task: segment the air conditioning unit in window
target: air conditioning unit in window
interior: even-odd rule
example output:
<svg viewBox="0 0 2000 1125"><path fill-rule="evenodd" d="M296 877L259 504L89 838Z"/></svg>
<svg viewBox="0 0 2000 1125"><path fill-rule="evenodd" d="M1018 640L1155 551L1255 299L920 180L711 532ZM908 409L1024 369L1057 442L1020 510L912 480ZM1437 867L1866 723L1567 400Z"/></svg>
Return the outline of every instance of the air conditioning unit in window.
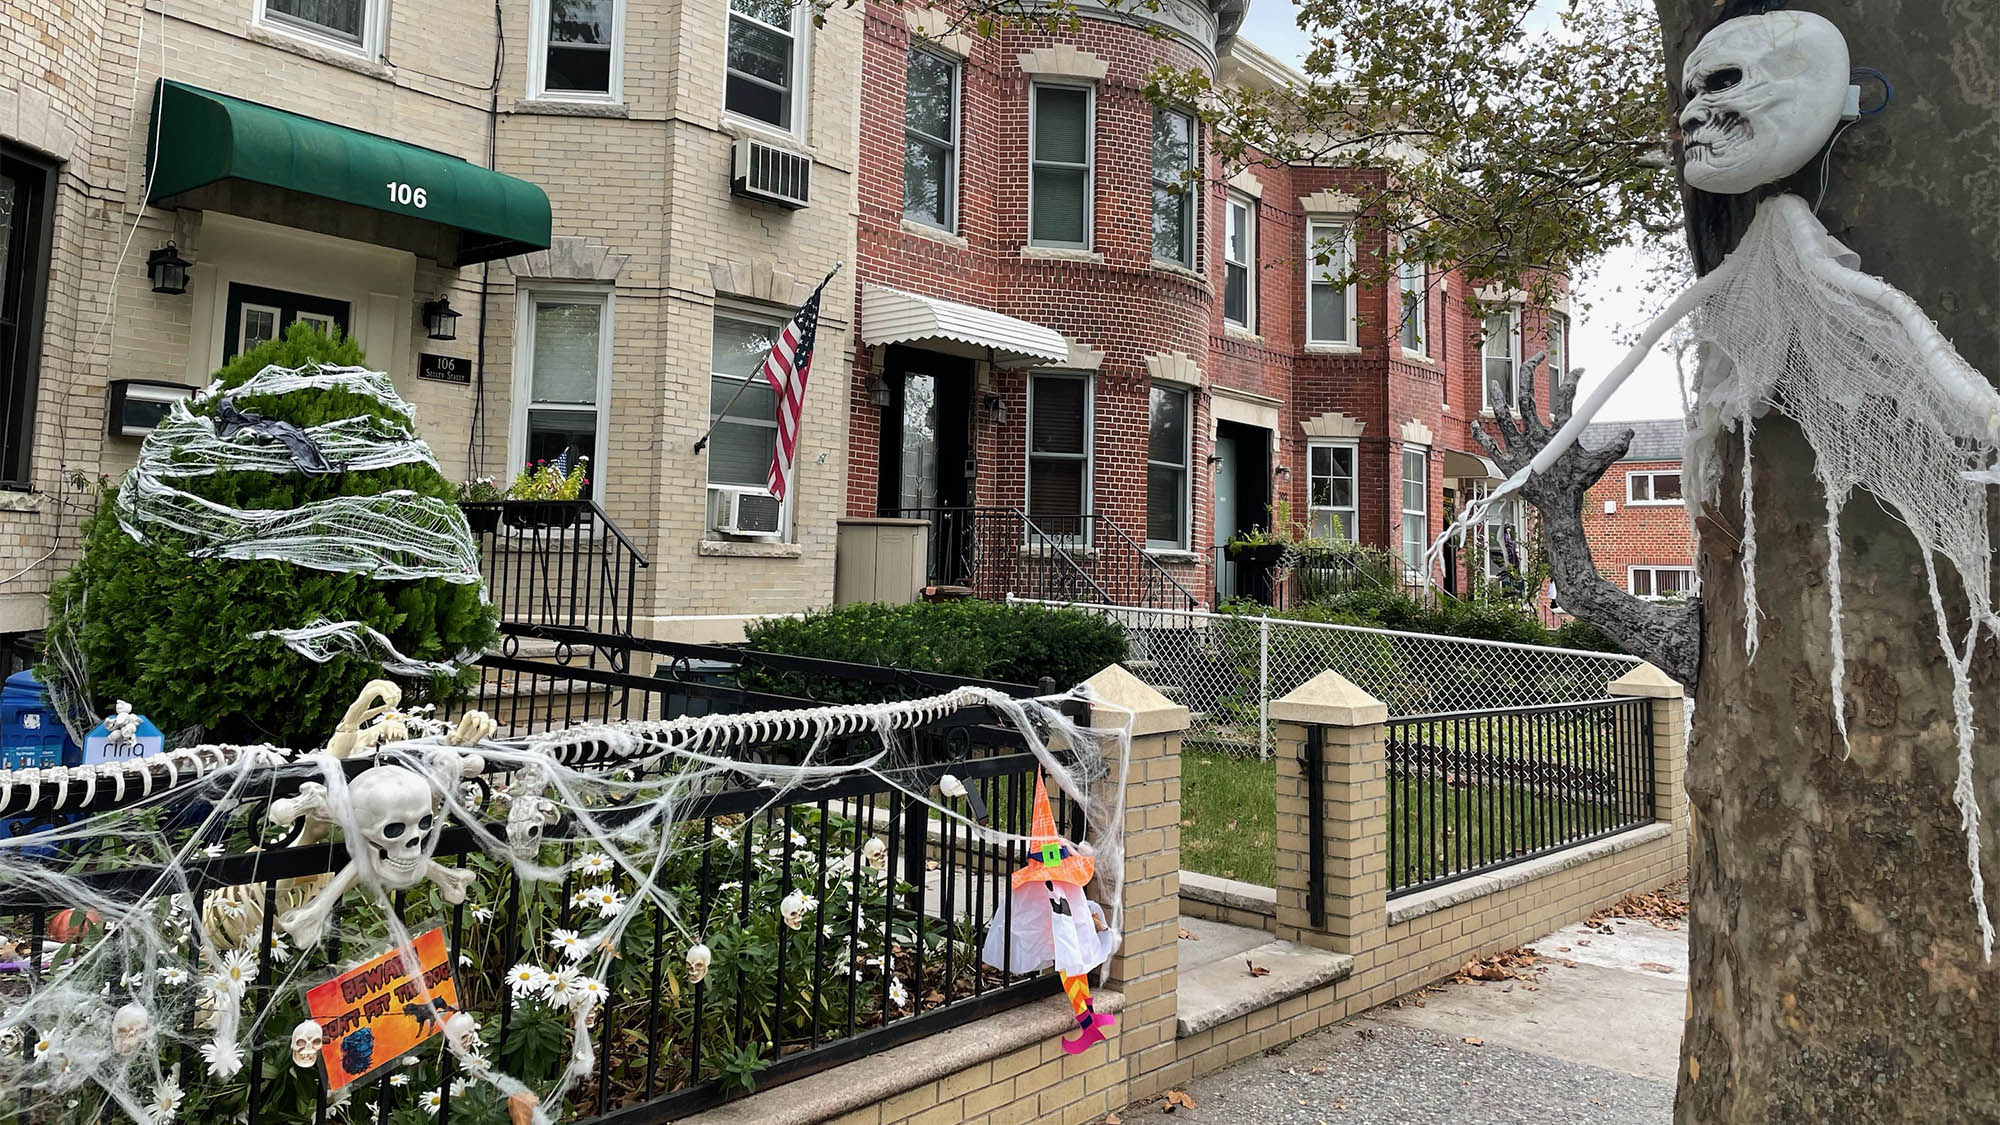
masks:
<svg viewBox="0 0 2000 1125"><path fill-rule="evenodd" d="M764 141L746 137L734 140L731 188L733 194L792 209L800 209L809 205L811 158L805 154L786 150Z"/></svg>
<svg viewBox="0 0 2000 1125"><path fill-rule="evenodd" d="M777 538L782 532L782 502L764 490L712 487L709 491L709 526L719 533L736 536L764 538Z"/></svg>

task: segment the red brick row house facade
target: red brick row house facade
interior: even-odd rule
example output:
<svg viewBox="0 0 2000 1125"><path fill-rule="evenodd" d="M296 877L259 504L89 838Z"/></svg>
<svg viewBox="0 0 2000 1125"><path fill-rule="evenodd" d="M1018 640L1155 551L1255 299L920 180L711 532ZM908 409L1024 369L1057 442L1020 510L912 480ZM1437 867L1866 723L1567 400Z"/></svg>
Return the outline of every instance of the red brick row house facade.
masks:
<svg viewBox="0 0 2000 1125"><path fill-rule="evenodd" d="M1607 446L1628 428L1635 434L1627 452L1585 496L1584 527L1598 571L1610 582L1642 598L1670 598L1694 592L1694 534L1684 499L1682 475L1686 428L1680 419L1597 423L1585 429L1582 440L1587 447Z"/></svg>
<svg viewBox="0 0 2000 1125"><path fill-rule="evenodd" d="M927 517L946 556L976 542L985 566L1045 538L1088 560L1103 584L1120 568L1154 575L1122 601L1217 601L1248 590L1220 547L1287 504L1294 522L1400 553L1414 565L1444 525L1447 507L1483 490L1494 475L1469 433L1487 385L1508 386L1523 356L1563 348L1564 314L1515 304L1482 325L1468 308L1468 281L1447 270L1405 269L1399 284L1335 286L1350 254L1368 271L1389 251L1383 235L1357 237L1355 220L1371 171L1317 166L1223 168L1195 116L1153 106L1143 89L1157 66L1200 69L1224 83L1297 83L1303 78L1232 34L1243 10L1233 1L1168 0L1158 12L1084 10L1077 28L1059 35L1014 27L983 38L958 34L939 13L868 3L860 103L857 333L849 405L848 515ZM1459 549L1436 581L1460 591L1526 548L1519 536L1494 535L1495 550Z"/></svg>

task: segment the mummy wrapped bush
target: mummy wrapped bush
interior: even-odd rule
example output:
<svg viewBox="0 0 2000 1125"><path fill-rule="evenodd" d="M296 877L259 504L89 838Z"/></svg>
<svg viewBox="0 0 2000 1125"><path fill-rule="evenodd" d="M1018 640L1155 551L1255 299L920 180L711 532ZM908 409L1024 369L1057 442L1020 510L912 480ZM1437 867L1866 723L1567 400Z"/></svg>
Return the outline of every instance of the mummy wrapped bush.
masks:
<svg viewBox="0 0 2000 1125"><path fill-rule="evenodd" d="M493 642L496 616L482 593L476 547L447 480L387 377L362 368L359 348L303 324L223 367L210 387L173 410L142 446L138 466L106 492L85 531L83 555L51 592L50 657L43 672L65 708L100 715L118 698L135 701L164 731L202 728L212 740L254 741L288 732L329 729L364 684L385 674L400 682L412 702L454 692L469 658Z"/></svg>

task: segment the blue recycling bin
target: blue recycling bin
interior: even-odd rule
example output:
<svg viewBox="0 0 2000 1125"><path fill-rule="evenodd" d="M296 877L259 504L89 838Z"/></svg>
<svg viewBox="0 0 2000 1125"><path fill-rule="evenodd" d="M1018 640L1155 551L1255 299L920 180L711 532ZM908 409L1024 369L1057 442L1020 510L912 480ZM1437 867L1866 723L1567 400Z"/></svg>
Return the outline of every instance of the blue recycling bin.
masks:
<svg viewBox="0 0 2000 1125"><path fill-rule="evenodd" d="M12 674L0 688L0 766L11 769L82 764L83 749L72 741L50 702L46 688L35 676L32 668Z"/></svg>

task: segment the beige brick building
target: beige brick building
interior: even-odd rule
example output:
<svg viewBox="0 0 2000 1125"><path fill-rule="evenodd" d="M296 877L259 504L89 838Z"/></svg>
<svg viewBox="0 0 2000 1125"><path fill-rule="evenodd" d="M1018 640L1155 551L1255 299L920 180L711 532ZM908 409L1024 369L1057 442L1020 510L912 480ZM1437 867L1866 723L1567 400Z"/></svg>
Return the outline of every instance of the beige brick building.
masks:
<svg viewBox="0 0 2000 1125"><path fill-rule="evenodd" d="M68 563L98 473L115 479L135 461L139 440L108 433L108 384L128 378L198 387L229 356L299 318L339 322L395 380L448 473L506 478L526 461L564 449L594 453L596 499L650 558L637 605L642 630L678 637L715 635L718 623L688 617L792 611L831 599L835 520L843 507L852 269L829 287L790 500L774 536L727 536L710 517L712 485L760 483L771 430L726 424L708 454L692 451L730 377L754 370L764 342L837 260L852 259L861 12L837 6L817 28L807 13L765 0L500 0L402 4L369 0L10 0L0 31L0 225L7 288L0 290L0 577L0 634L39 627L50 578ZM798 210L732 194L732 155L745 139L809 158L811 202ZM170 241L192 265L185 293L153 292L147 257ZM392 150L408 179L357 183L381 139L436 151ZM422 306L442 295L460 315L454 340L427 339ZM465 384L419 378L421 355L454 358ZM537 239L516 205L544 194L549 225ZM737 409L746 419L771 414L754 389ZM487 221L497 195L511 201L504 223Z"/></svg>

